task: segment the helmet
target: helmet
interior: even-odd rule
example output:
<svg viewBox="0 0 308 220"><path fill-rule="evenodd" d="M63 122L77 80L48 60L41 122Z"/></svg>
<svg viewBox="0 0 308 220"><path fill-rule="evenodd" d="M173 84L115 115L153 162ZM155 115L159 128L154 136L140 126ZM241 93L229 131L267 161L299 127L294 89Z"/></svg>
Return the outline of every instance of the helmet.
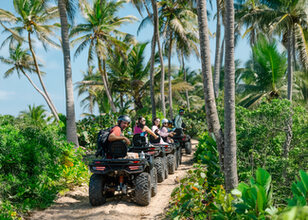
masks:
<svg viewBox="0 0 308 220"><path fill-rule="evenodd" d="M179 113L184 112L184 109L180 109L179 112Z"/></svg>
<svg viewBox="0 0 308 220"><path fill-rule="evenodd" d="M123 121L130 123L131 121L130 117L126 115L122 115L120 116L119 116L117 120L119 124L122 120Z"/></svg>
<svg viewBox="0 0 308 220"><path fill-rule="evenodd" d="M161 122L163 123L161 124L168 123L168 119L164 118L164 120L163 118Z"/></svg>

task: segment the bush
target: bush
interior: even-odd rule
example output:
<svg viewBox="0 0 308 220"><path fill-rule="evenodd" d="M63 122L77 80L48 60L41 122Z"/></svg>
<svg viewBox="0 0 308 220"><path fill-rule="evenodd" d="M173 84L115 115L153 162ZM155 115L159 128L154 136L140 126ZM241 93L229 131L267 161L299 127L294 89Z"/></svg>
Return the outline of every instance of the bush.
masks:
<svg viewBox="0 0 308 220"><path fill-rule="evenodd" d="M0 116L0 191L1 205L0 209L18 210L27 211L35 207L45 208L52 202L59 191L87 181L88 177L88 168L82 161L83 152L80 148L76 150L73 145L68 143L60 128L54 124L44 125L40 127L35 126L31 123L26 122L21 119L16 119L6 116Z"/></svg>

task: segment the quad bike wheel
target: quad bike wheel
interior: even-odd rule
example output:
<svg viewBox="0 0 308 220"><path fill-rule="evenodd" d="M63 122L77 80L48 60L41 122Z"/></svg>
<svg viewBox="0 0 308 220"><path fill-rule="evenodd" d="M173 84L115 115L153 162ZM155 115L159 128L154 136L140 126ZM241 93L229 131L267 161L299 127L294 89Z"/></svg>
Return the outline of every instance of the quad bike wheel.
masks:
<svg viewBox="0 0 308 220"><path fill-rule="evenodd" d="M192 148L190 140L189 142L186 142L185 144L185 148L186 154L189 154L189 156L192 152Z"/></svg>
<svg viewBox="0 0 308 220"><path fill-rule="evenodd" d="M151 198L151 177L149 173L143 172L136 177L135 194L135 199L136 203L142 206L146 206L149 205Z"/></svg>
<svg viewBox="0 0 308 220"><path fill-rule="evenodd" d="M168 156L167 154L167 158L168 172L169 174L173 174L175 173L176 163L176 159L174 155L175 154L169 154Z"/></svg>
<svg viewBox="0 0 308 220"><path fill-rule="evenodd" d="M158 157L154 159L154 165L157 171L157 179L158 183L160 183L164 181L165 179L165 173L164 168L163 161L161 157Z"/></svg>
<svg viewBox="0 0 308 220"><path fill-rule="evenodd" d="M103 175L93 174L90 179L89 186L89 201L92 206L98 206L103 204L106 202L106 198L104 190L105 182L105 178Z"/></svg>
<svg viewBox="0 0 308 220"><path fill-rule="evenodd" d="M151 196L154 197L157 193L157 171L155 167L154 166L151 172L152 174L152 181Z"/></svg>

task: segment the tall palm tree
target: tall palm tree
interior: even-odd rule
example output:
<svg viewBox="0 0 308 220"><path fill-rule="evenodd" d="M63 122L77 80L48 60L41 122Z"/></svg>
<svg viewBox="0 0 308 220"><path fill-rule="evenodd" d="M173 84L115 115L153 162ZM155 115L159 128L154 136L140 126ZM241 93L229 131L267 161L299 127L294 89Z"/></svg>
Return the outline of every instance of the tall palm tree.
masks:
<svg viewBox="0 0 308 220"><path fill-rule="evenodd" d="M79 55L87 46L89 46L88 55L88 65L93 64L94 55L96 55L98 65L98 69L101 75L105 90L107 96L113 112L116 112L116 110L108 84L108 76L106 70L106 60L110 51L114 50L122 50L125 45L121 41L116 38L116 35L124 36L125 34L119 31L118 28L123 24L127 22L131 22L135 20L135 17L131 16L121 17L117 17L116 14L125 1L115 1L95 0L91 7L87 2L83 2L82 11L86 23L82 24L79 24L71 30L70 36L73 37L82 34L82 36L78 37L72 41L73 44L80 43L75 53L75 57Z"/></svg>
<svg viewBox="0 0 308 220"><path fill-rule="evenodd" d="M192 42L197 41L197 33L196 29L197 21L197 16L187 5L180 1L168 0L164 0L159 2L160 8L160 27L162 34L165 38L165 50L168 51L168 75L169 105L170 117L173 118L172 98L171 67L171 56L173 48L182 43L183 47L176 50L183 56L185 51L183 51L185 46L192 46L192 50L194 48ZM190 43L192 45L187 45ZM176 42L179 41L179 43Z"/></svg>
<svg viewBox="0 0 308 220"><path fill-rule="evenodd" d="M197 4L198 18L199 31L200 49L202 69L204 92L205 105L207 120L208 127L210 132L214 134L216 138L219 155L221 169L224 170L224 164L223 159L224 153L224 144L223 135L220 124L217 111L214 93L212 75L210 59L210 50L208 32L207 14L206 7L206 0L198 0Z"/></svg>
<svg viewBox="0 0 308 220"><path fill-rule="evenodd" d="M218 98L219 92L219 85L220 65L221 60L220 62L221 55L220 57L221 49L220 45L221 37L221 20L220 16L221 12L221 0L216 0L217 13L216 14L216 33L215 35L216 39L215 54L214 73L214 80L213 78L214 88L215 98Z"/></svg>
<svg viewBox="0 0 308 220"><path fill-rule="evenodd" d="M151 59L150 70L150 88L151 104L152 114L152 118L153 120L156 116L156 109L155 98L154 83L155 85L154 78L154 74L155 54L156 40L156 36L155 32L156 28L154 25L154 22L153 17L149 10L146 0L130 0L132 3L137 9L141 16L143 16L142 13L142 9L145 8L147 12L149 18L153 25L154 31L153 30L153 35L151 43L151 56L150 61ZM138 30L137 34L139 32Z"/></svg>
<svg viewBox="0 0 308 220"><path fill-rule="evenodd" d="M237 167L236 154L237 149L236 140L235 110L235 75L234 52L234 9L233 0L225 0L226 17L225 34L226 43L225 48L225 65L224 88L224 145L224 169L226 190L230 192L233 189L237 187L238 183Z"/></svg>
<svg viewBox="0 0 308 220"><path fill-rule="evenodd" d="M166 116L165 97L165 91L164 87L165 77L163 59L163 55L160 42L159 25L159 19L158 10L157 1L153 0L151 0L151 2L153 10L154 30L155 42L156 40L158 48L160 62L161 74L161 82L160 87L162 107L162 112L164 117Z"/></svg>
<svg viewBox="0 0 308 220"><path fill-rule="evenodd" d="M70 54L69 36L68 17L68 12L72 17L73 11L69 10L75 7L74 6L72 1L58 0L58 6L60 15L61 29L62 48L64 61L65 84L66 98L66 134L68 142L73 142L77 146L79 145L77 135L77 130L75 120L75 113L74 96L73 91L72 74Z"/></svg>
<svg viewBox="0 0 308 220"><path fill-rule="evenodd" d="M23 40L21 36L25 30L27 34L27 39L29 46L33 59L35 66L36 72L44 92L49 100L54 112L58 112L57 111L47 91L44 83L42 79L41 74L34 49L32 43L32 36L34 33L43 45L46 50L47 48L47 43L56 46L58 45L49 37L54 34L53 30L55 26L49 24L51 20L55 19L58 15L58 11L56 7L48 7L48 0L14 0L13 2L15 10L19 16L18 18L10 12L2 9L0 9L0 22L7 22L11 24L16 24L17 26L8 28L1 23L5 28L5 29L12 34L4 41L5 44L9 40L13 41L16 40L20 41ZM58 120L58 117L55 118Z"/></svg>
<svg viewBox="0 0 308 220"><path fill-rule="evenodd" d="M42 95L54 116L57 120L59 120L58 115L54 110L51 105L50 101L47 97L45 93L39 89L39 87L35 84L27 73L28 72L35 72L35 65L31 56L28 50L22 48L20 43L16 46L12 45L10 45L15 47L9 47L9 58L5 58L1 56L0 57L0 61L8 65L12 66L4 73L4 78L8 77L14 73L15 71L18 75L19 78L22 72L23 76L24 75L37 92L38 92Z"/></svg>

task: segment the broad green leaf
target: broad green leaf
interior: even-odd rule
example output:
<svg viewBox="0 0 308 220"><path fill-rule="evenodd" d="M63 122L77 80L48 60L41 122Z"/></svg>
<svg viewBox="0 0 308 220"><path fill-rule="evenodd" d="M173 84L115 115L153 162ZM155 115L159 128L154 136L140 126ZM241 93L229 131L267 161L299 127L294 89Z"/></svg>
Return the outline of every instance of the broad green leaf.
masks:
<svg viewBox="0 0 308 220"><path fill-rule="evenodd" d="M299 171L299 172L301 180L306 190L307 193L308 190L308 176L307 172L306 172L302 170Z"/></svg>
<svg viewBox="0 0 308 220"><path fill-rule="evenodd" d="M258 168L257 172L256 170L256 182L262 186L263 186L266 192L267 193L270 187L271 181L271 175L265 170L261 168Z"/></svg>

